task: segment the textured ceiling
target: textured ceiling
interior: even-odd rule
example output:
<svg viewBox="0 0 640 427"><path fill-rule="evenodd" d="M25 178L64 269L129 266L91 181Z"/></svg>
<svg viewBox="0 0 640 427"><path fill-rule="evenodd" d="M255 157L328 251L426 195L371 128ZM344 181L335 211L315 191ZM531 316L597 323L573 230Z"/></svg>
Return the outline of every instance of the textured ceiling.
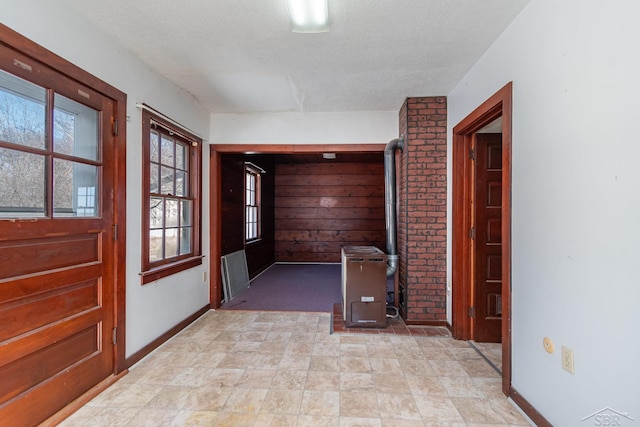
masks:
<svg viewBox="0 0 640 427"><path fill-rule="evenodd" d="M397 111L406 97L446 95L530 0L329 0L330 32L315 34L292 33L285 0L64 0L88 19L153 68L193 95L210 111L222 113L293 111L321 112L342 111Z"/></svg>

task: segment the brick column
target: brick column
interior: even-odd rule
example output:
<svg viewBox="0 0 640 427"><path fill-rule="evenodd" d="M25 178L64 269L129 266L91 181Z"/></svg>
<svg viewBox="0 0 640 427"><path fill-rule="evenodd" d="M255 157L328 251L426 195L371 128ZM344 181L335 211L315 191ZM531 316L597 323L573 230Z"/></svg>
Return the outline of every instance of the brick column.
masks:
<svg viewBox="0 0 640 427"><path fill-rule="evenodd" d="M446 323L446 269L447 151L446 129L447 113L446 97L407 98L399 113L399 127L405 141L399 167L398 225L399 275L400 295L399 300L402 316L408 324L428 324L441 325Z"/></svg>

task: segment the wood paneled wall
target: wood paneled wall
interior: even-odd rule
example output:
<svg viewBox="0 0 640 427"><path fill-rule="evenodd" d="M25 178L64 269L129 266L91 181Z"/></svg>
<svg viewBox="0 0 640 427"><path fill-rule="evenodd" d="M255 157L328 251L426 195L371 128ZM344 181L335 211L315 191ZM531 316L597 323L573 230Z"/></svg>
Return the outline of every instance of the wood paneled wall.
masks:
<svg viewBox="0 0 640 427"><path fill-rule="evenodd" d="M275 178L273 162L269 156L261 156L259 160L252 156L233 154L224 154L221 159L221 219L222 223L221 240L221 254L225 255L244 248L246 253L249 276L252 278L275 262L274 253L274 184ZM262 190L261 194L262 206L262 238L258 241L249 243L245 247L244 236L244 165L244 161L250 161L264 169L266 173L262 175Z"/></svg>
<svg viewBox="0 0 640 427"><path fill-rule="evenodd" d="M380 163L331 163L275 164L275 260L281 262L340 262L341 247L351 245L373 245L385 250L384 185L384 167L381 156Z"/></svg>

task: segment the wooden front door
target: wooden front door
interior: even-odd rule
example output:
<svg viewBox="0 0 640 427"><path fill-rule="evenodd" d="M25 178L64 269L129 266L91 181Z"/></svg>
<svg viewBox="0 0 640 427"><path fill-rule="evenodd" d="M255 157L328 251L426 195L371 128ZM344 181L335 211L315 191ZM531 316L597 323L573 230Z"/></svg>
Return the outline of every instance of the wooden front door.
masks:
<svg viewBox="0 0 640 427"><path fill-rule="evenodd" d="M473 263L474 267L473 300L474 309L473 324L473 340L480 342L501 342L502 302L502 240L501 236L502 220L502 134L490 133L476 133L475 138L475 146L474 215L475 219L474 224L475 235L474 244L475 251Z"/></svg>
<svg viewBox="0 0 640 427"><path fill-rule="evenodd" d="M115 356L113 340L115 323L114 290L114 193L115 155L113 129L114 101L57 71L5 45L0 45L0 421L3 425L26 426L40 423L113 373Z"/></svg>

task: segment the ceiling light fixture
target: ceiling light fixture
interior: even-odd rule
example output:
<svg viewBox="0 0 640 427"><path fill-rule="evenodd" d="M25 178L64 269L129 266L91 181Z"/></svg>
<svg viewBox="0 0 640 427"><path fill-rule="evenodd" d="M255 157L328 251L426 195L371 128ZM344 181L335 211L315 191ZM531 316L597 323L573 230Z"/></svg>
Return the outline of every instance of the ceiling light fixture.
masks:
<svg viewBox="0 0 640 427"><path fill-rule="evenodd" d="M329 31L328 26L328 11L327 0L287 0L288 9L292 24L292 31L302 33L316 33Z"/></svg>

